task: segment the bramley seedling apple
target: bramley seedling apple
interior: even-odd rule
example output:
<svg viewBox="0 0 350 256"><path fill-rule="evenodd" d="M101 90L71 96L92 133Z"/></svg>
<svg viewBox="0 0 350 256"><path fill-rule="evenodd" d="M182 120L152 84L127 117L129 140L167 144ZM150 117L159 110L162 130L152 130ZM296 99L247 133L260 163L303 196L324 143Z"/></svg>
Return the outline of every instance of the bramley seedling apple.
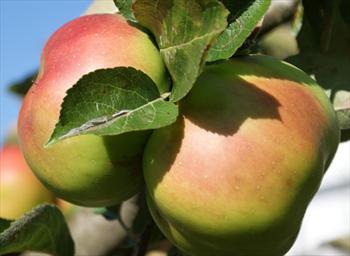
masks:
<svg viewBox="0 0 350 256"><path fill-rule="evenodd" d="M335 113L328 99L318 85L302 71L286 63L264 56L252 56L239 58L207 66L190 93L180 104L181 116L175 124L155 131L148 142L144 154L144 173L148 195L148 205L156 222L165 235L186 255L197 256L246 256L259 255L280 256L287 252L294 242L297 235L307 206L317 190L322 178L334 155L339 141L339 129Z"/></svg>
<svg viewBox="0 0 350 256"><path fill-rule="evenodd" d="M46 202L54 202L54 195L44 187L34 175L27 164L18 145L12 144L14 145L6 145L0 149L0 218L15 219L21 216L26 212L30 210L38 204Z"/></svg>
<svg viewBox="0 0 350 256"><path fill-rule="evenodd" d="M42 53L40 72L34 84L24 99L18 122L19 140L26 159L36 175L46 186L60 197L73 203L85 206L103 206L117 204L138 192L142 186L142 174L141 161L143 149L150 132L134 132L115 136L101 137L93 135L85 135L64 140L48 148L44 148L59 118L60 108L67 90L71 87L85 74L98 69L122 66L130 66L145 72L156 84L161 93L166 91L168 86L165 68L159 53L147 34L130 25L122 16L111 14L98 14L80 17L66 24L53 34L48 41Z"/></svg>

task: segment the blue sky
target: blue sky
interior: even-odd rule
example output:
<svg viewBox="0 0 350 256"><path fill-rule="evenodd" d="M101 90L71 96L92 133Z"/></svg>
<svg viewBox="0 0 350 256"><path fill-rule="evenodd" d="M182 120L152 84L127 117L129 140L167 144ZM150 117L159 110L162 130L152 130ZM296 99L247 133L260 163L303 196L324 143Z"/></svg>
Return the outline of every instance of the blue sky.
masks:
<svg viewBox="0 0 350 256"><path fill-rule="evenodd" d="M3 144L5 137L11 126L15 126L21 103L20 98L8 92L6 87L12 82L17 81L24 77L38 68L42 48L49 37L52 33L66 22L79 16L89 5L92 0L0 0L0 90L0 144Z"/></svg>

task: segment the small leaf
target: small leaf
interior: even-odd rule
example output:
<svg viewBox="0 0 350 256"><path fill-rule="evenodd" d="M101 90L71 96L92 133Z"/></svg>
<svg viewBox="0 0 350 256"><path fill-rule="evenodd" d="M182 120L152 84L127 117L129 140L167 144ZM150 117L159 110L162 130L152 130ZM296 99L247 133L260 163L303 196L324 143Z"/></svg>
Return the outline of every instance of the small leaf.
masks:
<svg viewBox="0 0 350 256"><path fill-rule="evenodd" d="M19 96L24 97L34 82L37 76L37 72L34 72L28 75L23 79L10 85L9 87L9 91L18 95Z"/></svg>
<svg viewBox="0 0 350 256"><path fill-rule="evenodd" d="M189 92L200 73L205 62L206 55L209 47L213 41L227 26L227 17L229 13L225 7L217 0L194 0L190 1L186 0L156 1L152 0L137 0L133 6L135 17L141 25L147 28L154 34L164 61L172 78L173 84L172 94L170 99L175 102L181 99Z"/></svg>
<svg viewBox="0 0 350 256"><path fill-rule="evenodd" d="M63 216L61 212L53 205L45 204L38 206L17 220L12 222L9 227L7 220L1 220L1 227L8 227L2 231L0 235L0 255L17 252L20 252L28 250L48 253L59 256L67 256L74 255L74 243L71 237Z"/></svg>
<svg viewBox="0 0 350 256"><path fill-rule="evenodd" d="M170 94L160 96L157 87L151 79L147 75L142 72L130 67L119 67L112 69L101 69L83 76L72 88L68 90L62 106L60 118L50 139L47 146L57 142L63 139L83 134L110 135L116 135L128 132L135 131L154 129L169 125L176 120L178 113L178 106L164 99Z"/></svg>
<svg viewBox="0 0 350 256"><path fill-rule="evenodd" d="M222 1L231 13L229 17L229 25L227 29L218 37L211 48L210 48L207 61L215 61L223 59L227 59L231 57L243 44L248 37L252 32L260 20L262 19L270 4L271 0L250 0L238 1L222 0Z"/></svg>
<svg viewBox="0 0 350 256"><path fill-rule="evenodd" d="M132 10L132 0L113 0L120 13L128 20L132 21L136 21Z"/></svg>

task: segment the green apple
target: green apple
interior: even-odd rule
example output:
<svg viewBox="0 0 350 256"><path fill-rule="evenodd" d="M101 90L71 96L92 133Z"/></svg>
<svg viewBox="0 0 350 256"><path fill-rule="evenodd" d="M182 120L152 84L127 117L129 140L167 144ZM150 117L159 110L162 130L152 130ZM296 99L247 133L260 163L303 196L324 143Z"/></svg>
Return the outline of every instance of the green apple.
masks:
<svg viewBox="0 0 350 256"><path fill-rule="evenodd" d="M66 24L53 34L45 45L41 59L41 68L37 78L24 100L20 113L18 124L19 140L26 159L36 176L51 190L59 197L74 204L93 207L105 206L117 204L137 193L142 187L142 154L149 132L133 132L115 136L105 136L85 135L64 140L47 149L43 147L48 141L59 118L60 108L67 91L85 74L98 69L122 66L130 66L143 71L152 78L161 93L167 90L168 84L166 70L158 50L150 39L148 35L131 25L121 15L107 14L97 14L80 17Z"/></svg>
<svg viewBox="0 0 350 256"><path fill-rule="evenodd" d="M7 145L0 149L0 218L15 219L21 216L38 204L46 202L53 202L53 196L38 180L34 175L27 164L18 145Z"/></svg>
<svg viewBox="0 0 350 256"><path fill-rule="evenodd" d="M190 93L180 104L181 116L176 123L171 126L154 131L146 146L143 163L149 207L156 222L167 238L175 244L185 255L208 256L254 256L258 255L279 256L287 252L294 242L299 230L307 206L318 189L323 176L336 151L339 140L339 128L335 113L328 99L321 88L305 73L289 64L264 56L247 56L207 66Z"/></svg>

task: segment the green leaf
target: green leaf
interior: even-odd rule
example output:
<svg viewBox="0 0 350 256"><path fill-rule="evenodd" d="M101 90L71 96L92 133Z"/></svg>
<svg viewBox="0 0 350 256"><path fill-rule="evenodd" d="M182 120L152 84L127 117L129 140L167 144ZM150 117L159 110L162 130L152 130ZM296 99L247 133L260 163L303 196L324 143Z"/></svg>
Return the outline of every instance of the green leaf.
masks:
<svg viewBox="0 0 350 256"><path fill-rule="evenodd" d="M4 219L0 218L0 234L6 229L9 227L12 221L7 219Z"/></svg>
<svg viewBox="0 0 350 256"><path fill-rule="evenodd" d="M171 0L165 1L143 0L137 0L133 6L135 17L141 25L147 28L154 34L164 61L172 78L173 84L172 94L170 99L175 102L181 99L189 92L200 73L205 62L208 49L214 39L227 27L227 17L229 13L227 9L217 0Z"/></svg>
<svg viewBox="0 0 350 256"><path fill-rule="evenodd" d="M270 4L271 0L247 0L239 1L221 0L230 11L229 21L229 25L225 31L218 37L211 48L210 48L207 61L215 61L223 59L227 59L231 57L243 44L248 37L252 32L260 20L262 19Z"/></svg>
<svg viewBox="0 0 350 256"><path fill-rule="evenodd" d="M176 120L178 113L178 108L175 104L165 100L169 93L161 96L158 91L157 87L151 79L147 75L142 72L130 67L119 67L112 69L101 69L83 76L72 88L68 90L61 109L60 118L48 143L47 146L66 138L83 134L110 135L116 135L128 132L144 130L155 129L169 125Z"/></svg>
<svg viewBox="0 0 350 256"><path fill-rule="evenodd" d="M9 91L18 95L19 96L24 97L34 82L37 76L37 72L33 72L25 77L25 78L14 83L9 86Z"/></svg>
<svg viewBox="0 0 350 256"><path fill-rule="evenodd" d="M318 83L325 89L338 113L341 125L343 129L348 129L349 119L348 110L343 106L346 102L350 103L350 74L349 70L350 64L350 53L349 49L350 41L350 26L349 15L344 15L344 9L349 10L349 0L326 1L312 0L303 0L304 8L304 16L302 28L297 38L300 50L299 54L287 60L311 75L314 76Z"/></svg>
<svg viewBox="0 0 350 256"><path fill-rule="evenodd" d="M136 21L132 10L132 0L113 0L119 11L125 18L131 21Z"/></svg>
<svg viewBox="0 0 350 256"><path fill-rule="evenodd" d="M0 235L0 255L17 252L21 252L27 250L43 252L58 256L67 256L74 255L74 243L71 237L63 216L61 212L53 205L45 204L38 206L17 220L8 225L9 223L5 220L1 220L1 227L8 227L2 231Z"/></svg>

